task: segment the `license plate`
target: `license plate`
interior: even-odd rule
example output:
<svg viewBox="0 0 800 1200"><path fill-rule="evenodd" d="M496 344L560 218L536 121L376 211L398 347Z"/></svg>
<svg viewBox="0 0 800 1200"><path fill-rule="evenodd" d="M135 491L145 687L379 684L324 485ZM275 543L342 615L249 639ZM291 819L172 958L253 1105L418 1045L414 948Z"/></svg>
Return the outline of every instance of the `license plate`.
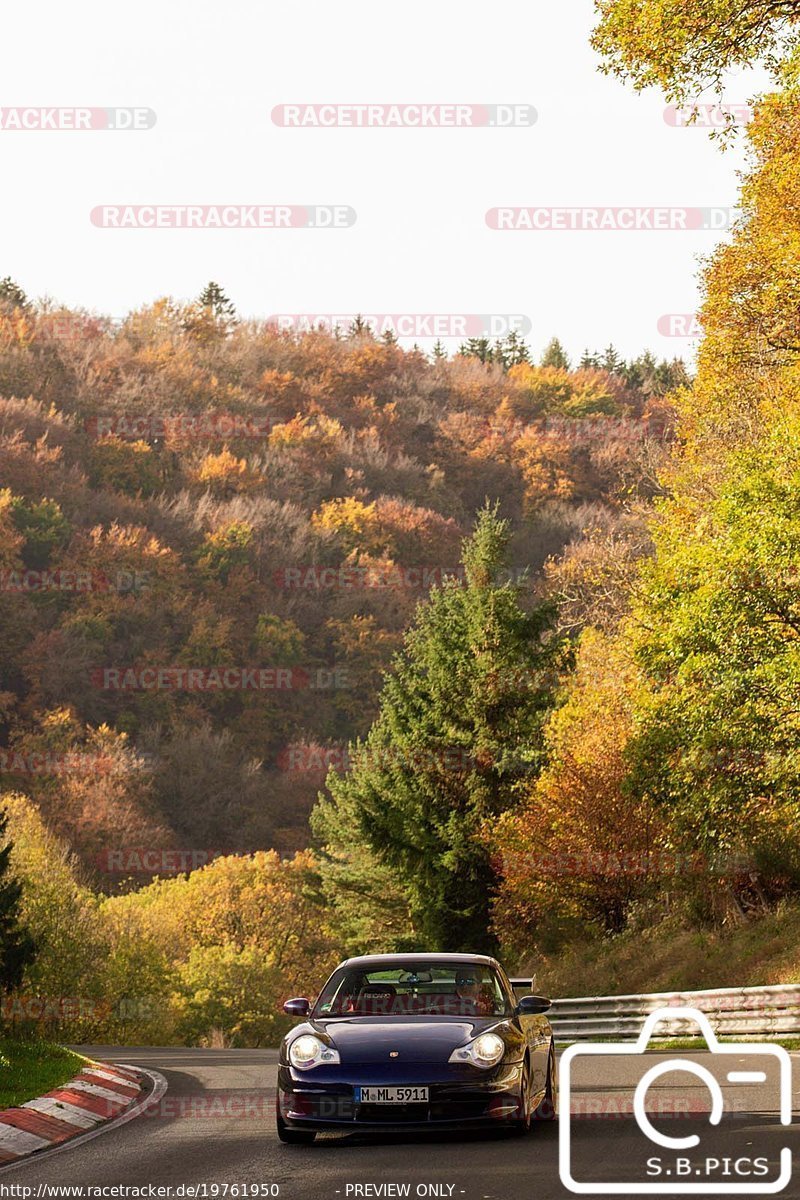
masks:
<svg viewBox="0 0 800 1200"><path fill-rule="evenodd" d="M375 1086L356 1086L355 1091L355 1102L373 1104L394 1104L427 1103L429 1099L429 1087L405 1086L379 1087Z"/></svg>

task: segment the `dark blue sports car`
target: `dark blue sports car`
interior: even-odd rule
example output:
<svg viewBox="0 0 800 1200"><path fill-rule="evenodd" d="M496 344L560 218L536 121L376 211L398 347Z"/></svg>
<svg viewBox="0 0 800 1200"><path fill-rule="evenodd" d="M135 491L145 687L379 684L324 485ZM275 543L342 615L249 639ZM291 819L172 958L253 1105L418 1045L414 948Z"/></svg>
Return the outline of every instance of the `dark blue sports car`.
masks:
<svg viewBox="0 0 800 1200"><path fill-rule="evenodd" d="M399 954L351 958L332 973L313 1006L305 997L286 1001L284 1011L307 1019L288 1034L281 1045L277 1101L277 1133L282 1142L308 1144L319 1131L394 1131L467 1128L486 1125L528 1132L532 1119L554 1119L557 1109L557 1071L552 1028L544 1015L551 1001L531 995L516 998L511 980L494 958L465 954ZM531 981L513 981L517 988Z"/></svg>

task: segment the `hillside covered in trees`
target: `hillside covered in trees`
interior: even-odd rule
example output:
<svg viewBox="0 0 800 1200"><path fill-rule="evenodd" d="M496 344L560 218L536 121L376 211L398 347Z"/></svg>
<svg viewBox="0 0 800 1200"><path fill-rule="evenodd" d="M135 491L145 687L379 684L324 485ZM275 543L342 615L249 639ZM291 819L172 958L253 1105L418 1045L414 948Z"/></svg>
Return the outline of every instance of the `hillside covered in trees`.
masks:
<svg viewBox="0 0 800 1200"><path fill-rule="evenodd" d="M649 547L644 518L671 435L672 410L664 395L686 379L681 363L658 364L648 355L627 364L611 349L573 369L555 340L538 366L515 335L494 344L475 338L448 358L439 345L431 357L373 337L360 321L345 335L287 333L239 319L219 286L211 285L193 306L162 300L117 322L32 302L7 278L0 295L0 782L31 797L46 823L69 843L95 885L106 891L203 862L206 855L274 848L285 854L308 845L308 814L330 764L346 768L348 742L366 733L376 714L381 679L420 600L447 578L462 579L461 544L487 497L512 524L508 577L523 581L528 598L567 587L560 621L572 629Z"/></svg>
<svg viewBox="0 0 800 1200"><path fill-rule="evenodd" d="M755 103L739 221L704 267L703 342L693 380L679 364L588 353L573 367L556 341L537 364L518 338L470 341L450 357L375 339L359 320L347 334L291 334L242 320L216 284L189 306L162 300L119 323L31 302L11 279L0 286L0 758L7 823L0 830L0 914L6 930L6 1014L23 1024L43 1021L85 1039L274 1044L284 996L313 990L343 951L402 948L496 948L525 970L545 959L556 986L718 985L796 980L800 873L800 304L800 71L799 6L750 0L731 12L712 0L599 0L595 42L609 70L684 104L730 69L760 63L773 71L773 88ZM84 1006L64 1015L65 996Z"/></svg>
<svg viewBox="0 0 800 1200"><path fill-rule="evenodd" d="M595 42L609 71L685 105L728 70L758 63L772 71L772 89L754 104L739 222L704 266L703 342L694 379L680 365L590 352L572 366L555 340L538 363L517 336L424 355L355 323L348 332L295 335L241 319L216 283L189 306L163 299L119 322L32 302L9 278L0 283L0 917L5 1018L83 1040L275 1044L281 999L314 989L344 951L399 948L496 949L524 971L545 960L556 986L718 985L795 980L800 883L800 209L800 6L749 0L731 12L713 0L600 0Z"/></svg>

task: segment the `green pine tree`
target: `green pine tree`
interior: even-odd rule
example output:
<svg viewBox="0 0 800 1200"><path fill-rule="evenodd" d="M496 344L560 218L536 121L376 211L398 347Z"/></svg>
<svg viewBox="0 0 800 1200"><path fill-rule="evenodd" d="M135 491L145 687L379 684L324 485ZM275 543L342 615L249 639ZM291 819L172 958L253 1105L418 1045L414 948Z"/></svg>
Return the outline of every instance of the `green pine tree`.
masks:
<svg viewBox="0 0 800 1200"><path fill-rule="evenodd" d="M226 338L238 321L235 307L220 285L211 280L197 298L185 311L182 323L184 331L197 341L212 344Z"/></svg>
<svg viewBox="0 0 800 1200"><path fill-rule="evenodd" d="M23 289L9 276L0 279L0 304L9 308L27 309L29 306L29 300Z"/></svg>
<svg viewBox="0 0 800 1200"><path fill-rule="evenodd" d="M505 369L530 361L530 350L526 342L516 330L512 330L506 337L503 344L503 357Z"/></svg>
<svg viewBox="0 0 800 1200"><path fill-rule="evenodd" d="M210 281L199 295L197 303L202 308L210 311L214 318L219 321L235 322L236 316L236 308L221 286L214 281Z"/></svg>
<svg viewBox="0 0 800 1200"><path fill-rule="evenodd" d="M541 366L561 369L566 370L570 370L570 360L564 348L557 337L553 337L549 342L542 356L541 362Z"/></svg>
<svg viewBox="0 0 800 1200"><path fill-rule="evenodd" d="M11 991L20 985L25 968L35 958L35 945L28 931L19 923L19 907L22 889L21 883L10 873L10 857L13 845L6 837L8 819L6 813L0 809L0 988L5 991Z"/></svg>
<svg viewBox="0 0 800 1200"><path fill-rule="evenodd" d="M554 611L549 604L523 608L520 585L499 580L505 564L510 528L489 505L479 515L474 532L464 545L465 586L454 580L434 589L418 611L384 684L378 717L365 740L351 747L352 768L347 775L330 774L327 782L330 798L321 798L313 824L322 841L336 841L335 824L349 811L347 839L361 838L375 861L404 889L417 948L481 952L497 948L489 927L491 898L497 880L480 832L514 802L517 786L540 770L542 720L552 704L555 672L567 662L564 646L552 634Z"/></svg>
<svg viewBox="0 0 800 1200"><path fill-rule="evenodd" d="M345 955L375 953L413 951L418 945L405 892L392 868L379 858L365 841L361 832L356 793L337 792L335 803L322 795L310 816L311 830L317 842L321 891L332 913L338 941Z"/></svg>
<svg viewBox="0 0 800 1200"><path fill-rule="evenodd" d="M483 337L469 338L466 343L461 345L458 352L460 356L469 357L474 357L485 364L493 362L494 351L489 338L482 336Z"/></svg>
<svg viewBox="0 0 800 1200"><path fill-rule="evenodd" d="M610 344L605 351L601 360L601 365L604 370L612 374L617 373L621 373L625 366L624 360L623 360L614 346Z"/></svg>
<svg viewBox="0 0 800 1200"><path fill-rule="evenodd" d="M357 314L348 327L347 334L348 338L367 337L372 337L372 330L367 320L361 314Z"/></svg>

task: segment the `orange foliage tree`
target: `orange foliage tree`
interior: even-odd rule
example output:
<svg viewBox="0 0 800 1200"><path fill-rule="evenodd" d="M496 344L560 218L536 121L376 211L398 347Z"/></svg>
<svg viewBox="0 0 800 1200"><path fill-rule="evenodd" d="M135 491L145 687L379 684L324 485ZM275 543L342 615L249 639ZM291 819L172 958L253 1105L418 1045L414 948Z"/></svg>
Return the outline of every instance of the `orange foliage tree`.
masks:
<svg viewBox="0 0 800 1200"><path fill-rule="evenodd" d="M576 673L569 685L566 700L550 719L545 735L551 761L519 807L502 816L487 833L502 879L494 907L494 921L503 944L521 956L580 924L597 924L606 929L621 929L632 903L652 892L665 861L659 854L663 829L653 809L626 789L626 749L633 730L633 702L637 683L636 674L619 646L595 630L587 630L581 639Z"/></svg>

